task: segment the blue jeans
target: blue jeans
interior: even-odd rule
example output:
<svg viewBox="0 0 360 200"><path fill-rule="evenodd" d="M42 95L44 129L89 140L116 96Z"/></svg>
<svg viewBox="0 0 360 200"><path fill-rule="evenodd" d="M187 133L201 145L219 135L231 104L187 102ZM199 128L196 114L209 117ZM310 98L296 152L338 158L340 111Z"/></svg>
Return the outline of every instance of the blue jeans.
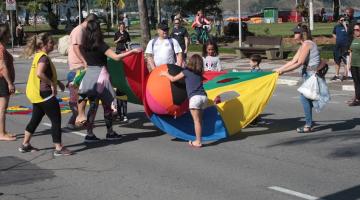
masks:
<svg viewBox="0 0 360 200"><path fill-rule="evenodd" d="M306 121L305 126L308 127L312 127L313 123L312 125L312 109L313 107L312 100L308 99L301 94L300 99L301 102L304 110L305 118L305 123Z"/></svg>
<svg viewBox="0 0 360 200"><path fill-rule="evenodd" d="M312 127L312 116L313 100L308 99L304 96L301 94L300 98L301 104L302 104L305 116L305 126L308 127ZM302 77L303 77L303 81L307 80L312 74L312 73L307 72L303 72Z"/></svg>

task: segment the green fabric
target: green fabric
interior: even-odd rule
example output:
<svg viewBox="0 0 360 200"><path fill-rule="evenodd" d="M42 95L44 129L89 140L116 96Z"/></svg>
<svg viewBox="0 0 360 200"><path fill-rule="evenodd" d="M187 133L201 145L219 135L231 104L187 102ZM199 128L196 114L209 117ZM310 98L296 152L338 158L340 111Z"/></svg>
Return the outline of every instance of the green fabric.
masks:
<svg viewBox="0 0 360 200"><path fill-rule="evenodd" d="M204 85L204 89L206 90L210 90L219 87L221 87L233 84L242 82L253 79L268 75L274 72L230 72L223 75L217 77L212 80L207 82ZM226 80L227 79L230 81L228 82L224 82L222 83L218 81Z"/></svg>
<svg viewBox="0 0 360 200"><path fill-rule="evenodd" d="M84 77L86 73L86 70L79 70L81 71L77 74L76 75L73 81L73 85L77 87L79 87L82 81L82 80Z"/></svg>
<svg viewBox="0 0 360 200"><path fill-rule="evenodd" d="M351 66L360 67L360 39L358 38L354 38L354 39L350 47L350 48L352 52Z"/></svg>
<svg viewBox="0 0 360 200"><path fill-rule="evenodd" d="M132 91L126 79L125 73L123 67L124 69L124 65L122 61L116 61L109 58L107 62L108 66L108 71L110 75L111 82L113 86L114 87L118 89L122 92L126 94L128 98L128 102L130 102L136 104L142 104L142 102Z"/></svg>

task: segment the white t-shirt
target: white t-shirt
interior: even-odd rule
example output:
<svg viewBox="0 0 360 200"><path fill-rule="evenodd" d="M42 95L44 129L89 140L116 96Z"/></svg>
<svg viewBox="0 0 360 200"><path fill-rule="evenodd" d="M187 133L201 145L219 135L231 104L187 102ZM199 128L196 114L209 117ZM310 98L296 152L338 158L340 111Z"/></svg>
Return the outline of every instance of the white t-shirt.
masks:
<svg viewBox="0 0 360 200"><path fill-rule="evenodd" d="M204 67L204 71L221 71L222 69L222 68L219 57L215 56L217 57L209 56L205 56L207 57L203 58Z"/></svg>
<svg viewBox="0 0 360 200"><path fill-rule="evenodd" d="M172 47L169 41L169 39L165 39L161 40L159 37L155 42L154 47L153 44L154 39L150 40L145 51L146 54L152 54L155 64L155 66L159 66L163 64L175 64L174 52L175 50L175 54L177 54L183 52L179 44L176 39L171 39L173 42L174 50Z"/></svg>

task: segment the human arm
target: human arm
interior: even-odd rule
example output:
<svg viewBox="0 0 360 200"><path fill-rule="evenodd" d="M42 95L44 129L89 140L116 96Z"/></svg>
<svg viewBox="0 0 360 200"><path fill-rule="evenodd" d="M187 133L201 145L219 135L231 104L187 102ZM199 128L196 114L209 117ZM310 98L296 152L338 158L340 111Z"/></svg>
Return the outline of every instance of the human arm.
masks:
<svg viewBox="0 0 360 200"><path fill-rule="evenodd" d="M82 61L83 64L84 62L84 68L87 68L87 63L83 55L85 55L84 50L82 46L83 45L74 44L76 45L73 45L74 52L78 58Z"/></svg>
<svg viewBox="0 0 360 200"><path fill-rule="evenodd" d="M312 45L308 43L304 43L298 50L294 57L291 61L287 63L283 66L274 70L277 72L281 75L282 74L296 69L304 64L309 53L311 46Z"/></svg>
<svg viewBox="0 0 360 200"><path fill-rule="evenodd" d="M186 33L185 31L184 41L185 39L185 48L184 53L186 54L188 52L188 48L190 43L188 31L185 29Z"/></svg>
<svg viewBox="0 0 360 200"><path fill-rule="evenodd" d="M39 79L47 84L51 86L52 93L55 97L57 94L57 82L58 81L54 82L47 77L45 73L47 66L46 62L39 62L37 65L37 69L36 74Z"/></svg>
<svg viewBox="0 0 360 200"><path fill-rule="evenodd" d="M65 85L59 80L57 80L57 84L62 92L64 92L65 88Z"/></svg>
<svg viewBox="0 0 360 200"><path fill-rule="evenodd" d="M175 82L185 77L184 73L182 72L181 72L175 76L170 75L168 72L169 71L161 71L160 74L160 76L164 76L168 78L171 82Z"/></svg>
<svg viewBox="0 0 360 200"><path fill-rule="evenodd" d="M134 53L138 53L142 51L141 49L134 49L120 54L116 54L111 48L108 48L105 52L105 54L106 56L118 61L125 57Z"/></svg>
<svg viewBox="0 0 360 200"><path fill-rule="evenodd" d="M15 87L13 81L11 80L9 71L6 65L4 60L2 59L0 59L0 70L2 73L2 75L8 84L8 88L11 95L12 94L15 92Z"/></svg>
<svg viewBox="0 0 360 200"><path fill-rule="evenodd" d="M154 41L152 38L152 41L151 39L147 45L145 52L145 56L147 63L151 70L154 70L156 66L155 63L154 59L153 46Z"/></svg>

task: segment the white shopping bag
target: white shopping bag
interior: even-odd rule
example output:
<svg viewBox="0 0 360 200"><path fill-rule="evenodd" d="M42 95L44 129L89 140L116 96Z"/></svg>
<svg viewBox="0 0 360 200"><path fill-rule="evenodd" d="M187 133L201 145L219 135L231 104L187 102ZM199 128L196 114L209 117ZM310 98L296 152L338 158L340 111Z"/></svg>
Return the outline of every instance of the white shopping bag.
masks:
<svg viewBox="0 0 360 200"><path fill-rule="evenodd" d="M316 74L314 74L310 76L297 90L307 98L311 100L318 100L320 99L320 95L319 86Z"/></svg>

